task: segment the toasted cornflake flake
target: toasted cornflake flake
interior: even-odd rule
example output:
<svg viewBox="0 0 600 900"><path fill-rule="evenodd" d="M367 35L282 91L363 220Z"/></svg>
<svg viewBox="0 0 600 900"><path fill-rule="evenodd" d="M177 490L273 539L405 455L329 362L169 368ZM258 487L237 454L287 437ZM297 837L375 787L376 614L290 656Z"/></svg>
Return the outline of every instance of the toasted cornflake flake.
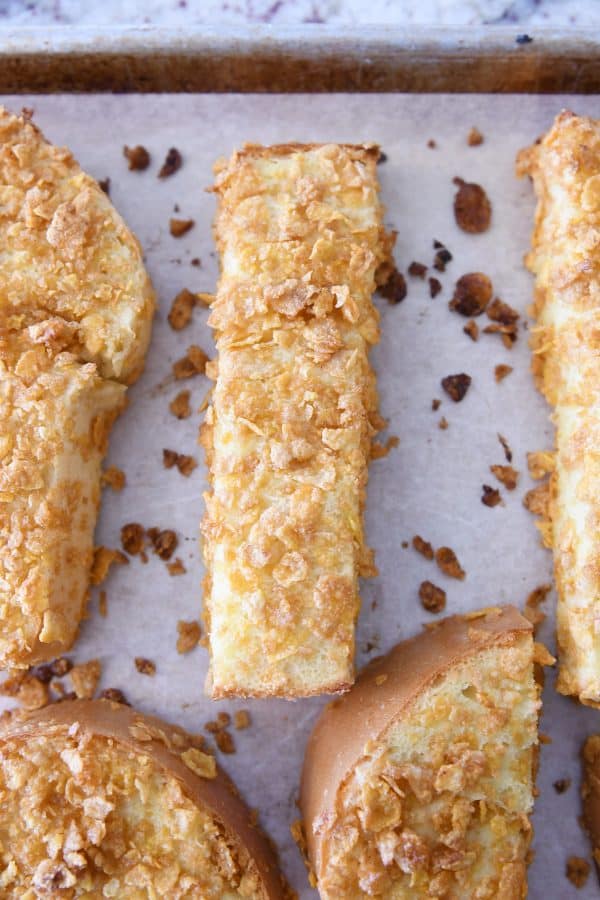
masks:
<svg viewBox="0 0 600 900"><path fill-rule="evenodd" d="M141 145L137 145L133 147L124 146L123 153L128 162L128 167L130 171L143 171L147 169L150 164L151 158L149 153L146 148Z"/></svg>
<svg viewBox="0 0 600 900"><path fill-rule="evenodd" d="M198 464L196 459L190 455L181 454L169 449L163 449L163 464L165 468L169 469L176 466L179 472L186 477L189 477Z"/></svg>
<svg viewBox="0 0 600 900"><path fill-rule="evenodd" d="M180 331L188 325L192 318L193 310L196 305L196 296L190 290L183 288L173 299L170 310L168 314L168 321L172 329L176 331Z"/></svg>
<svg viewBox="0 0 600 900"><path fill-rule="evenodd" d="M435 613L440 613L445 609L446 603L446 592L442 589L429 581L423 581L420 586L419 591L419 596L422 605L428 612Z"/></svg>
<svg viewBox="0 0 600 900"><path fill-rule="evenodd" d="M570 856L567 860L565 870L566 877L575 887L579 889L585 886L589 877L591 867L588 861L581 857L575 856Z"/></svg>
<svg viewBox="0 0 600 900"><path fill-rule="evenodd" d="M34 710L45 706L49 701L48 683L45 679L37 677L34 673L20 672L18 674L10 676L0 684L0 695L14 697L24 709Z"/></svg>
<svg viewBox="0 0 600 900"><path fill-rule="evenodd" d="M513 457L512 451L505 437L498 432L497 436L500 443L503 449L507 462L511 464Z"/></svg>
<svg viewBox="0 0 600 900"><path fill-rule="evenodd" d="M494 488L487 484L483 484L481 500L483 504L489 507L494 507L503 503L501 495L498 489Z"/></svg>
<svg viewBox="0 0 600 900"><path fill-rule="evenodd" d="M171 218L169 221L169 230L171 235L176 238L183 236L193 228L195 224L195 220L191 219L184 220L184 219Z"/></svg>
<svg viewBox="0 0 600 900"><path fill-rule="evenodd" d="M478 316L483 313L492 297L493 289L491 279L482 272L472 272L461 276L456 283L453 296L449 303L449 308L466 317Z"/></svg>
<svg viewBox="0 0 600 900"><path fill-rule="evenodd" d="M77 698L82 699L91 699L95 694L101 674L101 663L97 658L84 663L73 666L69 674Z"/></svg>
<svg viewBox="0 0 600 900"><path fill-rule="evenodd" d="M450 398L455 402L460 402L465 396L472 382L471 376L464 373L452 375L444 377L441 381L441 385Z"/></svg>
<svg viewBox="0 0 600 900"><path fill-rule="evenodd" d="M448 547L440 547L435 553L435 559L438 566L446 575L459 580L464 580L466 573L462 568L453 550Z"/></svg>
<svg viewBox="0 0 600 900"><path fill-rule="evenodd" d="M177 576L185 574L187 570L181 559L178 556L174 561L167 564L167 570L171 576Z"/></svg>
<svg viewBox="0 0 600 900"><path fill-rule="evenodd" d="M495 366L494 373L495 379L497 383L503 381L508 375L512 373L514 367L504 364L499 364Z"/></svg>
<svg viewBox="0 0 600 900"><path fill-rule="evenodd" d="M426 541L419 535L415 535L412 539L412 544L413 548L428 560L434 560L434 553L432 545Z"/></svg>
<svg viewBox="0 0 600 900"><path fill-rule="evenodd" d="M206 753L194 747L188 749L181 754L181 758L187 767L200 777L210 779L216 778L217 773L215 757Z"/></svg>
<svg viewBox="0 0 600 900"><path fill-rule="evenodd" d="M222 262L221 278L208 322L217 330L218 375L202 438L208 456L213 492L207 496L207 515L203 526L211 664L210 681L213 697L239 694L297 696L342 689L353 681L354 625L358 609L357 575L374 567L363 546L362 508L367 464L374 431L382 427L367 350L378 338L378 316L371 299L376 283L391 279L391 238L384 232L376 182L376 147L325 145L246 148L218 169L216 190L220 197L215 231ZM399 277L393 276L392 300L399 301L405 292Z"/></svg>
<svg viewBox="0 0 600 900"><path fill-rule="evenodd" d="M467 136L467 144L469 147L473 147L481 145L484 141L484 137L482 133L476 127L472 127L469 132Z"/></svg>
<svg viewBox="0 0 600 900"><path fill-rule="evenodd" d="M440 281L435 277L429 277L428 282L429 286L429 290L431 299L434 299L442 290L442 285Z"/></svg>
<svg viewBox="0 0 600 900"><path fill-rule="evenodd" d="M438 398L434 398L431 403L431 407L432 411L436 411L440 408L441 404L441 400Z"/></svg>
<svg viewBox="0 0 600 900"><path fill-rule="evenodd" d="M177 148L170 148L167 154L164 162L158 174L159 179L165 178L171 176L181 168L183 161L181 154Z"/></svg>
<svg viewBox="0 0 600 900"><path fill-rule="evenodd" d="M174 377L178 380L190 378L200 374L205 374L206 370L206 366L209 361L208 355L198 346L194 345L189 347L185 356L175 362L172 367Z"/></svg>
<svg viewBox="0 0 600 900"><path fill-rule="evenodd" d="M449 424L446 418L447 417L442 416L438 423L438 428L441 430L447 430L449 426Z"/></svg>
<svg viewBox="0 0 600 900"><path fill-rule="evenodd" d="M181 419L189 418L191 414L190 395L190 390L185 390L178 393L174 399L170 402L169 407L170 411L176 418Z"/></svg>
<svg viewBox="0 0 600 900"><path fill-rule="evenodd" d="M177 644L177 652L181 654L188 653L196 647L200 639L202 633L200 623L194 620L190 621L179 620L177 624L178 637Z"/></svg>
<svg viewBox="0 0 600 900"><path fill-rule="evenodd" d="M507 490L514 490L517 485L519 477L519 472L510 465L491 465L490 468L491 473L502 483Z"/></svg>
<svg viewBox="0 0 600 900"><path fill-rule="evenodd" d="M528 491L523 499L523 504L527 510L533 514L546 518L548 517L550 498L549 482L544 483Z"/></svg>
<svg viewBox="0 0 600 900"><path fill-rule="evenodd" d="M393 449L399 445L399 438L396 436L390 436L384 445L378 441L373 441L371 445L370 459L379 459L388 456L391 449Z"/></svg>
<svg viewBox="0 0 600 900"><path fill-rule="evenodd" d="M124 551L131 555L135 555L139 554L144 550L145 544L145 528L139 523L128 523L121 527L121 544Z"/></svg>
<svg viewBox="0 0 600 900"><path fill-rule="evenodd" d="M443 272L445 271L447 263L452 261L453 257L449 250L439 240L434 240L433 245L435 252L433 267L438 271Z"/></svg>
<svg viewBox="0 0 600 900"><path fill-rule="evenodd" d="M409 264L408 270L408 274L412 277L417 277L424 281L427 271L427 266L417 261L414 261Z"/></svg>
<svg viewBox="0 0 600 900"><path fill-rule="evenodd" d="M556 462L556 454L552 451L539 451L527 454L528 469L529 473L534 480L539 480L549 475L554 471Z"/></svg>
<svg viewBox="0 0 600 900"><path fill-rule="evenodd" d="M236 752L235 743L232 734L222 728L215 733L215 742L219 750L223 753L228 754L232 754Z"/></svg>
<svg viewBox="0 0 600 900"><path fill-rule="evenodd" d="M169 560L177 548L178 540L176 532L170 529L165 529L161 530L153 526L146 532L152 543L154 553L160 557L164 561Z"/></svg>
<svg viewBox="0 0 600 900"><path fill-rule="evenodd" d="M124 472L116 466L110 466L103 471L101 478L103 485L106 485L116 492L122 491L126 483L126 477Z"/></svg>
<svg viewBox="0 0 600 900"><path fill-rule="evenodd" d="M243 710L238 710L234 713L233 720L234 726L236 730L244 730L251 726L251 719L250 714L248 710L242 709Z"/></svg>
<svg viewBox="0 0 600 900"><path fill-rule="evenodd" d="M135 657L135 666L138 672L142 674L150 676L154 676L156 672L156 666L154 662L146 658L140 657Z"/></svg>
<svg viewBox="0 0 600 900"><path fill-rule="evenodd" d="M498 322L503 325L508 326L515 324L519 318L519 313L514 309L496 297L488 306L486 310L486 315L493 321Z"/></svg>
<svg viewBox="0 0 600 900"><path fill-rule="evenodd" d="M108 688L101 691L99 695L99 699L105 699L111 702L118 703L125 705L129 705L123 693L120 689L114 688Z"/></svg>
<svg viewBox="0 0 600 900"><path fill-rule="evenodd" d="M92 566L90 573L90 582L94 585L98 585L105 581L108 576L109 570L113 564L123 565L128 563L128 559L121 551L102 546L95 548Z"/></svg>
<svg viewBox="0 0 600 900"><path fill-rule="evenodd" d="M478 340L479 336L479 327L475 320L471 319L463 328L463 332L469 336L474 342Z"/></svg>
<svg viewBox="0 0 600 900"><path fill-rule="evenodd" d="M385 282L381 284L378 289L381 296L387 299L389 303L394 305L400 303L406 298L407 292L407 287L405 277L395 266L391 271Z"/></svg>
<svg viewBox="0 0 600 900"><path fill-rule="evenodd" d="M456 223L464 231L472 234L485 232L490 226L492 210L490 201L484 189L478 184L465 182L462 178L455 177L452 182L459 187L454 199L454 212Z"/></svg>

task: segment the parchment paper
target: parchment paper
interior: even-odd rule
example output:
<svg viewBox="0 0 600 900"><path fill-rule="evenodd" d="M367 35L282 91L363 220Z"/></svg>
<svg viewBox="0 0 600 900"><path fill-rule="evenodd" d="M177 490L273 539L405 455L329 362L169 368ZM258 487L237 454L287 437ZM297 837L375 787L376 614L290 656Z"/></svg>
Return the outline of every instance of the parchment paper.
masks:
<svg viewBox="0 0 600 900"><path fill-rule="evenodd" d="M105 489L96 543L118 548L120 527L130 521L176 529L187 574L172 578L159 558L114 568L106 583L108 618L99 617L97 590L72 657L80 662L98 656L103 664L102 687L120 687L134 705L198 731L221 709L249 708L253 727L234 734L238 753L220 758L280 848L283 869L303 900L317 896L308 888L303 865L290 835L305 740L325 698L308 701L254 701L213 703L202 694L208 654L200 647L184 657L176 653L177 620L198 618L203 570L198 547L198 529L206 483L203 453L195 442L202 415L196 412L211 384L201 376L187 383L169 381L171 364L194 342L214 354L206 310L196 309L191 326L176 334L165 320L173 297L181 289L213 291L218 270L210 231L215 199L203 189L212 183L212 161L247 141L379 141L389 157L379 170L388 223L399 230L396 258L403 271L413 259L431 265L433 238L443 241L455 256L441 279L444 292L431 301L426 283L410 277L408 299L394 308L381 299L382 340L371 356L378 375L382 412L401 445L371 465L366 528L381 574L362 586L363 609L358 628L359 663L370 657L363 650L372 641L382 653L432 619L418 603L418 584L428 578L448 591L448 614L506 601L522 606L530 590L551 579L551 555L541 548L532 517L522 506L523 493L533 485L526 472L526 451L552 446L549 410L532 385L525 330L512 350L505 349L497 335L484 335L475 344L461 331L466 320L447 310L454 283L465 272L482 270L492 278L496 294L524 314L532 296L532 280L521 264L531 231L534 200L529 182L514 179L514 154L548 127L553 116L564 106L600 117L599 97L343 95L313 96L10 96L0 99L10 108L34 107L35 120L55 143L69 145L85 169L99 179L111 176L111 199L141 240L160 301L145 374L130 392L130 405L114 429L108 461L125 470L128 484L120 495ZM600 729L600 714L556 695L551 674L547 675L541 728L553 741L542 749L535 816L535 858L530 870L530 897L534 900L598 896L595 871L579 892L564 877L567 855L592 857L579 825L579 749L586 734ZM482 236L463 235L453 222L453 177L457 175L484 185L493 203L493 227ZM468 575L464 582L452 581L404 543L415 534L455 550ZM506 462L496 433L506 436L522 477L512 494L496 484L488 466ZM464 371L474 378L464 402L455 405L439 388L442 376ZM161 465L164 447L198 456L200 464L189 479ZM143 143L152 153L152 167L144 173L128 172L121 146ZM194 415L177 422L167 404L183 386L191 389ZM157 170L172 145L182 152L185 165L173 177L158 181ZM197 220L194 228L180 240L170 236L167 223L171 215ZM482 483L499 486L506 505L489 509L480 502ZM137 673L132 658L139 655L156 661L155 678ZM483 146L468 148L465 137L474 124L486 135ZM513 365L514 371L501 385L494 382L494 365ZM558 778L572 778L571 788L560 797L551 786ZM540 636L554 649L552 614ZM436 426L442 414L450 424L445 432ZM443 400L438 413L430 409L435 396ZM203 263L199 270L189 264L198 255ZM553 612L554 594L545 605Z"/></svg>

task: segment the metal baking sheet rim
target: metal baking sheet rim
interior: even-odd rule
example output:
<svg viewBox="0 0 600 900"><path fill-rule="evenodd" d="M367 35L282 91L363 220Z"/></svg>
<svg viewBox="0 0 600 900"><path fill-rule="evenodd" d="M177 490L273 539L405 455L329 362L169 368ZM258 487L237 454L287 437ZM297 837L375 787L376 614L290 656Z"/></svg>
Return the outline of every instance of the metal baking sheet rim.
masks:
<svg viewBox="0 0 600 900"><path fill-rule="evenodd" d="M241 29L223 28L167 29L150 27L92 29L66 28L0 30L0 93L117 92L401 92L600 93L600 36L590 29L563 33L551 30L531 30L525 43L519 31L511 27L446 28L338 28L321 25L275 28L262 25Z"/></svg>

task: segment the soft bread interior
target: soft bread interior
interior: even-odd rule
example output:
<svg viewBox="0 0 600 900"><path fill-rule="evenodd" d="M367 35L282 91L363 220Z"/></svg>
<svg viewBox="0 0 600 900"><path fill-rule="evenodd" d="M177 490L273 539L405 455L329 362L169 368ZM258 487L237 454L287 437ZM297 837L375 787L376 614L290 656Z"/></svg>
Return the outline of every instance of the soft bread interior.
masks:
<svg viewBox="0 0 600 900"><path fill-rule="evenodd" d="M208 900L262 900L266 897L253 860L242 845L237 845L209 809L192 800L179 780L157 764L150 756L126 747L105 736L91 735L74 724L51 735L41 733L11 737L0 746L0 897L30 900L40 897L132 898L200 898Z"/></svg>
<svg viewBox="0 0 600 900"><path fill-rule="evenodd" d="M324 837L317 876L322 899L371 897L392 898L440 897L514 900L526 896L526 857L531 831L528 816L532 808L534 755L537 742L538 691L533 674L533 642L530 634L520 633L512 644L490 647L456 666L417 696L379 739L368 744L365 754L338 790L335 823Z"/></svg>

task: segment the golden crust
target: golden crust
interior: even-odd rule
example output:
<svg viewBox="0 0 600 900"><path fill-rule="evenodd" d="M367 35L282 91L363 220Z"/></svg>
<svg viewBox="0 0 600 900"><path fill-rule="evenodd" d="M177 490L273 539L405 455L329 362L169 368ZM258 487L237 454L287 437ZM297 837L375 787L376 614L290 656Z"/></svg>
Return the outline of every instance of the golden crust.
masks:
<svg viewBox="0 0 600 900"><path fill-rule="evenodd" d="M374 573L371 552L364 546L362 516L371 438L379 424L375 379L368 360L368 347L378 340L378 315L371 300L377 269L389 259L390 241L383 228L376 173L377 147L293 144L270 148L251 145L217 167L218 211L215 232L223 269L210 318L219 351L217 382L202 434L212 481L203 528L206 569L205 613L210 634L211 666L208 685L213 697L236 695L295 697L345 689L353 682L354 624L359 610L357 575Z"/></svg>
<svg viewBox="0 0 600 900"><path fill-rule="evenodd" d="M154 304L152 289L143 265L139 246L94 180L83 173L68 151L49 145L31 123L0 109L0 351L0 665L20 667L54 656L71 646L84 611L100 487L100 467L112 422L124 406L125 386L140 374L149 337Z"/></svg>
<svg viewBox="0 0 600 900"><path fill-rule="evenodd" d="M600 122L563 111L540 142L520 153L517 163L518 174L532 177L538 201L531 251L525 261L536 277L534 312L537 322L532 334L533 370L538 386L554 409L557 451L547 497L547 515L540 526L547 545L553 548L558 597L557 630L560 663L558 691L576 696L585 704L600 706L600 620L597 609L600 592L600 348Z"/></svg>
<svg viewBox="0 0 600 900"><path fill-rule="evenodd" d="M251 815L228 778L183 730L110 701L73 701L53 705L8 725L0 735L0 791L4 813L0 827L0 877L3 898L33 898L60 888L60 897L97 896L135 898L140 896L199 897L218 900L223 896L259 900L282 900L288 895L273 850L251 819Z"/></svg>
<svg viewBox="0 0 600 900"><path fill-rule="evenodd" d="M526 896L526 858L531 832L528 818L532 805L539 696L533 673L532 627L512 606L444 619L439 625L399 645L364 669L350 692L327 706L307 744L300 795L308 857L323 900L339 897L394 897L501 898L516 900Z"/></svg>

